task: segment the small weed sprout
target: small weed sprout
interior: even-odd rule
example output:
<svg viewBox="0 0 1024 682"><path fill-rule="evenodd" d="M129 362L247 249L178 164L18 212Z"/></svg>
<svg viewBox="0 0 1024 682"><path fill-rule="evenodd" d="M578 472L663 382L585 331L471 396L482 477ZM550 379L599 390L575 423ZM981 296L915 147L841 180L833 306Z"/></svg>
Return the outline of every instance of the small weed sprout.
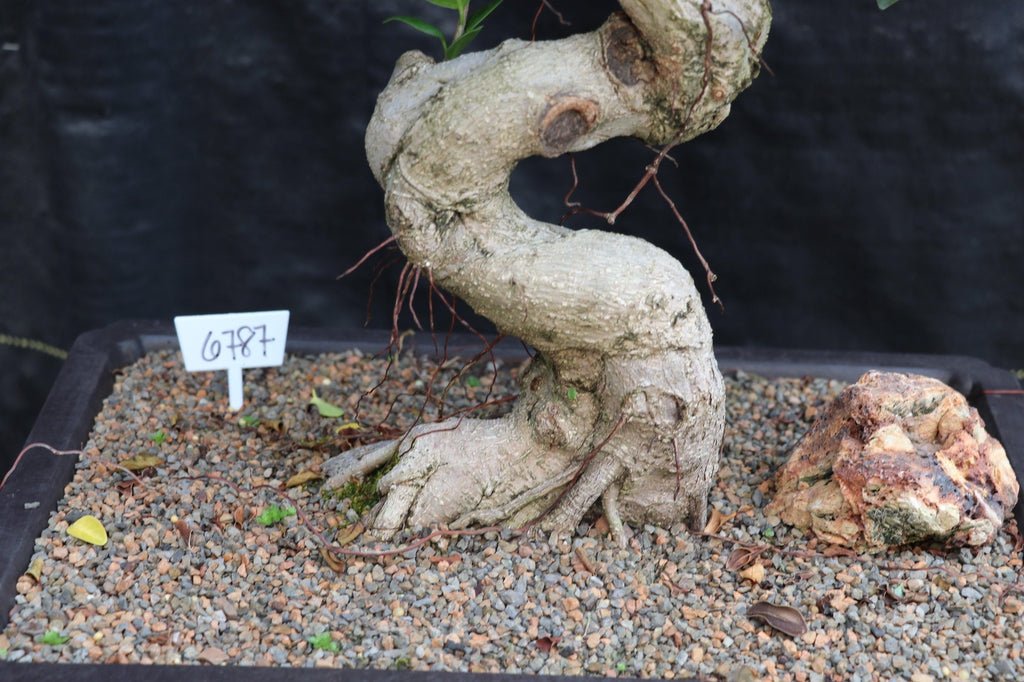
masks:
<svg viewBox="0 0 1024 682"><path fill-rule="evenodd" d="M457 12L457 22L450 43L441 29L419 18L405 15L388 17L384 23L398 21L435 38L440 42L445 60L453 59L459 56L483 28L482 23L504 0L493 0L480 10L470 15L469 10L471 0L426 0L431 4Z"/></svg>
<svg viewBox="0 0 1024 682"><path fill-rule="evenodd" d="M269 527L281 522L288 517L297 515L294 507L289 506L283 507L276 505L271 505L263 510L260 515L256 517L256 521L263 526Z"/></svg>
<svg viewBox="0 0 1024 682"><path fill-rule="evenodd" d="M311 645L314 650L320 650L336 653L341 649L338 643L334 641L330 633L324 632L307 638L307 640Z"/></svg>

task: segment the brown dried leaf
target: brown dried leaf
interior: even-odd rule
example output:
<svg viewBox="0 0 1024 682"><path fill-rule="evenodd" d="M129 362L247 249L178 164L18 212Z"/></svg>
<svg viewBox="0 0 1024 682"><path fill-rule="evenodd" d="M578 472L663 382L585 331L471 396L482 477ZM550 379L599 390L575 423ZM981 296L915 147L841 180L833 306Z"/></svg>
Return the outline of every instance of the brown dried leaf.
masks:
<svg viewBox="0 0 1024 682"><path fill-rule="evenodd" d="M191 546L192 530L186 520L178 519L174 520L174 524L179 533L186 545Z"/></svg>
<svg viewBox="0 0 1024 682"><path fill-rule="evenodd" d="M356 522L344 528L340 529L336 537L336 541L339 545L344 546L349 544L356 540L365 530L365 525L360 521L356 521Z"/></svg>
<svg viewBox="0 0 1024 682"><path fill-rule="evenodd" d="M164 463L162 459L153 455L141 454L137 455L122 461L118 464L126 469L133 472L137 472L149 468L154 468L160 466Z"/></svg>
<svg viewBox="0 0 1024 682"><path fill-rule="evenodd" d="M853 558L859 556L857 552L847 547L839 545L829 545L822 552L823 556L828 557L848 557Z"/></svg>
<svg viewBox="0 0 1024 682"><path fill-rule="evenodd" d="M733 571L737 571L752 563L756 559L768 548L766 544L752 547L738 547L731 553L726 563L726 569Z"/></svg>
<svg viewBox="0 0 1024 682"><path fill-rule="evenodd" d="M596 573L594 565L588 554L583 547L576 547L575 553L581 567L588 572L592 574Z"/></svg>
<svg viewBox="0 0 1024 682"><path fill-rule="evenodd" d="M291 488L303 485L310 482L323 479L323 476L319 473L309 470L305 470L292 476L286 481L285 486L287 488Z"/></svg>
<svg viewBox="0 0 1024 682"><path fill-rule="evenodd" d="M746 569L740 572L740 576L749 581L755 584L760 584L765 578L765 567L758 561Z"/></svg>
<svg viewBox="0 0 1024 682"><path fill-rule="evenodd" d="M793 637L798 637L807 631L806 623L800 612L791 607L776 605L765 601L761 601L749 607L746 614L748 618L755 618L763 621L773 628Z"/></svg>
<svg viewBox="0 0 1024 682"><path fill-rule="evenodd" d="M711 516L708 521L703 530L704 534L716 534L726 522L737 516L735 513L728 515L724 514L716 508L712 507Z"/></svg>
<svg viewBox="0 0 1024 682"><path fill-rule="evenodd" d="M337 559L335 557L326 547L320 547L320 553L325 562L335 573L343 574L345 570L345 566L344 562Z"/></svg>
<svg viewBox="0 0 1024 682"><path fill-rule="evenodd" d="M845 595L842 591L836 589L830 600L831 606L838 612L843 613L850 607L855 604L857 600L850 596Z"/></svg>
<svg viewBox="0 0 1024 682"><path fill-rule="evenodd" d="M436 565L444 562L453 567L462 561L462 556L459 554L450 554L448 555L437 555L428 557L428 561Z"/></svg>
<svg viewBox="0 0 1024 682"><path fill-rule="evenodd" d="M235 522L239 526L243 525L246 519L246 513L243 507L236 507L232 515Z"/></svg>
<svg viewBox="0 0 1024 682"><path fill-rule="evenodd" d="M544 636L536 639L536 645L542 652L547 653L560 641L561 637L555 636Z"/></svg>

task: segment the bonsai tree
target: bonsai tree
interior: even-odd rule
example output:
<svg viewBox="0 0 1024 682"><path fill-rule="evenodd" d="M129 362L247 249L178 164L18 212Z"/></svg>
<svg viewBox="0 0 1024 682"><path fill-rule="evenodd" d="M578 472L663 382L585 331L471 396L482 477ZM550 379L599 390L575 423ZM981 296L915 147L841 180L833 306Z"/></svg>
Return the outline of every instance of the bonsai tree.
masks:
<svg viewBox="0 0 1024 682"><path fill-rule="evenodd" d="M571 531L598 500L614 535L622 538L622 522L703 526L724 432L724 384L712 351L712 331L691 277L675 258L641 239L594 230L573 230L535 220L518 208L508 193L509 174L520 159L534 155L553 157L591 147L616 136L633 136L664 149L639 183L657 182L657 166L671 147L717 127L729 114L731 101L756 77L771 18L768 0L621 0L621 9L594 32L549 42L508 41L494 49L437 63L418 51L401 55L366 132L367 159L384 192L387 219L395 241L416 271L493 321L502 333L519 337L538 351L522 376L519 399L507 417L490 420L464 418L418 426L398 440L359 447L334 458L326 467L334 483L362 475L399 454L398 464L378 482L383 497L368 524L383 538L406 526L532 525L548 531Z"/></svg>

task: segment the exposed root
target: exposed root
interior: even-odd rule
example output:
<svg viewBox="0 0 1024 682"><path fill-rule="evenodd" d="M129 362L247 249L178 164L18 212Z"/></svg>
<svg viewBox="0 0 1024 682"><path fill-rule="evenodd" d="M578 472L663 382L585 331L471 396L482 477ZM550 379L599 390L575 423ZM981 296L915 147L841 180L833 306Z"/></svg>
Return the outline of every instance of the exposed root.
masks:
<svg viewBox="0 0 1024 682"><path fill-rule="evenodd" d="M617 458L606 455L586 469L577 481L558 502L551 512L539 520L539 528L552 533L572 533L591 507L613 484L617 478L621 477L625 470L622 464Z"/></svg>
<svg viewBox="0 0 1024 682"><path fill-rule="evenodd" d="M605 517L608 523L611 537L619 546L625 547L626 541L623 522L618 509L618 502L619 486L614 483L607 487L602 497L602 505Z"/></svg>
<svg viewBox="0 0 1024 682"><path fill-rule="evenodd" d="M321 468L322 472L326 476L325 489L331 490L339 488L353 480L362 479L391 460L397 452L398 441L384 441L354 448L340 454L327 461Z"/></svg>

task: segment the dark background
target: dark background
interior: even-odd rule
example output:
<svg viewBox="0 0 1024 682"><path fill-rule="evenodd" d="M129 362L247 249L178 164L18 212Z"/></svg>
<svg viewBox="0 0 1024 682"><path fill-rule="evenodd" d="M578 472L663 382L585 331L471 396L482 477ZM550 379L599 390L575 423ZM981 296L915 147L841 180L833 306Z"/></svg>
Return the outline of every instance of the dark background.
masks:
<svg viewBox="0 0 1024 682"><path fill-rule="evenodd" d="M428 38L382 19L393 14L443 15L443 11L416 0L0 0L0 331L68 347L79 333L124 318L170 318L176 314L289 308L294 325L336 328L363 324L373 266L339 282L335 277L389 234L383 220L382 199L362 156L362 132L398 54L416 46L438 54ZM718 344L967 354L1010 369L1024 365L1024 3L904 0L883 14L871 0L779 0L765 58L778 75L758 79L720 129L676 151L679 169L667 165L662 176L715 270L726 311L709 310ZM0 345L0 466L17 452L58 369L58 359ZM577 157L585 205L609 211L627 194L653 155L636 141L616 141ZM513 193L532 215L556 222L570 178L567 159L525 161L513 176ZM704 281L684 236L654 192L647 189L613 229L643 236L676 255ZM527 38L539 0L505 0L476 45L487 48L507 37ZM565 28L547 11L540 16L539 37L556 37L598 26L614 2L553 0L573 26ZM387 326L397 268L384 275L374 297L372 326ZM594 220L574 219L573 225L598 227Z"/></svg>

